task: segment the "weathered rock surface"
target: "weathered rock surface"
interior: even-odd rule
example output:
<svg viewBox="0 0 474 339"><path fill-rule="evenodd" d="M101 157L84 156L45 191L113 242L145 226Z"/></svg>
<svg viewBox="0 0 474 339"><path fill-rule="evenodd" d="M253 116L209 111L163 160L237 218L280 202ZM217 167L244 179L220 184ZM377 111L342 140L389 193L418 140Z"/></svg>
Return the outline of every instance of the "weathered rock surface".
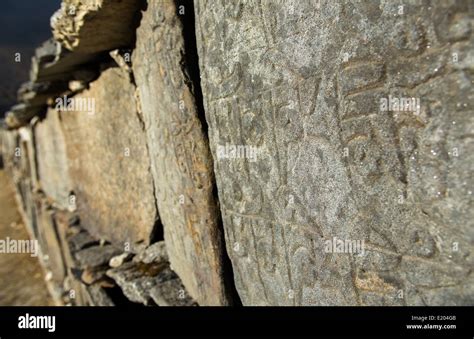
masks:
<svg viewBox="0 0 474 339"><path fill-rule="evenodd" d="M42 189L57 205L63 209L68 209L71 203L69 196L73 188L72 183L69 177L67 152L66 151L66 143L59 118L59 113L53 109L49 109L46 118L36 124L34 128L37 165L40 184Z"/></svg>
<svg viewBox="0 0 474 339"><path fill-rule="evenodd" d="M270 0L195 1L196 25L194 29L191 2L166 0L109 0L63 0L62 7L51 20L55 37L36 49L29 81L18 90L18 104L8 112L2 133L1 158L15 185L20 210L30 234L41 243L40 259L47 273L48 288L67 305L120 305L132 302L148 305L230 305L232 286L223 276L223 260L229 252L238 293L244 305L474 305L474 200L472 196L474 66L473 3L466 1L388 1ZM223 217L227 252L221 242L220 213ZM198 72L194 32L197 36L201 79ZM218 198L214 192L214 171L217 178ZM204 94L204 108L201 99L201 81Z"/></svg>
<svg viewBox="0 0 474 339"><path fill-rule="evenodd" d="M10 108L10 109L6 114L5 118L5 122L8 128L15 129L19 128L26 125L32 118L46 111L46 106L42 105L33 106L26 103L19 103Z"/></svg>
<svg viewBox="0 0 474 339"><path fill-rule="evenodd" d="M151 245L144 250L137 254L133 259L134 262L142 262L146 264L149 264L153 262L162 262L169 261L165 243L162 240Z"/></svg>
<svg viewBox="0 0 474 339"><path fill-rule="evenodd" d="M222 249L217 221L217 205L212 193L213 185L212 163L206 137L203 132L195 102L191 80L186 69L183 30L174 1L150 1L137 32L137 43L132 59L132 66L138 90L152 164L151 168L155 182L157 200L170 262L173 269L180 277L192 297L204 305L224 305L228 303L222 276Z"/></svg>
<svg viewBox="0 0 474 339"><path fill-rule="evenodd" d="M140 303L147 305L151 304L151 298L148 291L155 285L155 279L146 273L146 268L143 270L136 264L132 262L128 262L118 268L113 268L107 271L107 275L113 279L121 288L126 297L133 302ZM159 263L154 265L149 265L152 271L157 266L157 270L163 267L158 267Z"/></svg>
<svg viewBox="0 0 474 339"><path fill-rule="evenodd" d="M472 131L474 127L472 78L473 66L472 4L466 1L430 3L412 2L401 5L388 1L375 2L315 1L231 1L218 4L203 0L196 3L196 25L204 98L228 250L231 256L238 291L245 305L458 305L474 303L473 249L474 212L472 164L474 160ZM325 247L333 238L364 242L365 253L335 253ZM382 102L393 97L419 100L419 105L383 108ZM240 154L220 148L227 145L247 147L252 153Z"/></svg>
<svg viewBox="0 0 474 339"><path fill-rule="evenodd" d="M93 53L111 50L115 48L128 46L133 43L134 33L134 29L138 23L138 16L142 0L94 0L90 1L76 0L63 0L61 7L51 18L51 25L55 39L61 43L64 47L77 53Z"/></svg>
<svg viewBox="0 0 474 339"><path fill-rule="evenodd" d="M143 256L137 255L132 262L127 262L117 268L112 268L107 271L107 275L113 279L121 288L123 292L131 301L148 305L155 303L160 306L191 306L195 304L191 297L187 293L178 276L170 269L169 264L166 259L164 242L158 242L148 249L148 254ZM150 253L155 253L153 262L151 259ZM140 261L144 258L145 262Z"/></svg>
<svg viewBox="0 0 474 339"><path fill-rule="evenodd" d="M119 68L111 68L104 71L96 81L90 84L90 89L74 97L75 101L91 104L86 111L65 111L60 113L65 137L69 164L69 171L76 199L77 209L83 227L95 238L103 238L112 242L122 249L128 244L139 242L148 244L157 218L152 177L149 170L150 164L144 132L134 96L135 88Z"/></svg>
<svg viewBox="0 0 474 339"><path fill-rule="evenodd" d="M30 82L25 83L19 88L18 95L19 104L12 107L6 115L5 121L8 128L15 129L27 125L33 117L43 114L47 108L48 101L54 99L64 93L72 90L72 92L85 88L87 83L97 78L99 72L97 63L104 57L99 53L93 53L89 54L81 53L72 53L64 48L55 40L49 39L36 49L35 54L32 59L30 73ZM70 83L76 83L75 88L70 89ZM79 89L77 83L83 84Z"/></svg>
<svg viewBox="0 0 474 339"><path fill-rule="evenodd" d="M63 287L65 292L63 298L66 304L70 305L111 306L115 304L108 293L111 289L118 288L105 274L108 267L107 262L114 256L121 251L110 245L100 246L98 241L90 236L86 231L81 228L76 214L60 210L57 210L54 217L58 237L61 245L62 253L67 271L67 277L64 278Z"/></svg>

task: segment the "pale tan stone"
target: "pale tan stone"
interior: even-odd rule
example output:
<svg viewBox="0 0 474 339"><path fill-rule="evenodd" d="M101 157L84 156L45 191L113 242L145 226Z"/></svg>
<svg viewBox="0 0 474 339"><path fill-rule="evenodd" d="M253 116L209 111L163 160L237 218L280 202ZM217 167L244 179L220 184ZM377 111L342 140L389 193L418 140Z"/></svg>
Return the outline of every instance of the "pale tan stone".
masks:
<svg viewBox="0 0 474 339"><path fill-rule="evenodd" d="M149 170L150 164L144 132L138 115L134 96L135 88L120 68L111 68L104 71L96 81L90 84L90 89L74 97L75 101L86 100L94 103L92 115L90 111L61 111L61 118L67 146L70 173L77 204L77 212L80 217L82 226L98 239L104 238L117 244L119 248L138 242L149 243L157 216L152 177Z"/></svg>

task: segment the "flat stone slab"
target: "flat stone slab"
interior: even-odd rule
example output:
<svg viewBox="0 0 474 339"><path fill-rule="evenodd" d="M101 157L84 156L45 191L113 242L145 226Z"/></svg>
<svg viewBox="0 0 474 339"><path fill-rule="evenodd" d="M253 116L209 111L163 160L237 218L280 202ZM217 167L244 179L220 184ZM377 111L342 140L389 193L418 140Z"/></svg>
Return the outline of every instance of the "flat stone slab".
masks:
<svg viewBox="0 0 474 339"><path fill-rule="evenodd" d="M70 0L62 0L61 7L52 17L51 22L54 38L62 44L66 48L75 52L86 53L93 53L112 50L116 48L130 46L133 42L135 28L139 22L139 13L141 2L140 0L129 0L125 1L117 0L98 0L92 1Z"/></svg>
<svg viewBox="0 0 474 339"><path fill-rule="evenodd" d="M331 1L230 1L217 5L211 0L196 1L196 26L203 94L228 252L232 261L236 286L244 305L458 305L474 301L474 286L472 246L474 242L473 147L472 71L474 67L471 21L472 6L467 2L434 3L408 2L401 4L388 1L363 2Z"/></svg>
<svg viewBox="0 0 474 339"><path fill-rule="evenodd" d="M148 244L158 217L145 133L137 107L134 94L135 88L123 71L118 68L109 68L103 72L99 78L90 84L90 89L73 97L76 103L83 102L82 110L70 111L65 109L60 113L66 142L69 170L78 214L81 220L81 224L94 238L108 240L124 250L136 243Z"/></svg>
<svg viewBox="0 0 474 339"><path fill-rule="evenodd" d="M30 81L39 83L52 81L55 82L64 82L73 79L77 76L77 72L88 70L91 66L102 55L99 53L83 53L79 52L73 53L65 48L58 42L53 39L49 39L36 49L32 61L30 71Z"/></svg>
<svg viewBox="0 0 474 339"><path fill-rule="evenodd" d="M114 268L107 271L107 275L113 279L121 288L126 297L134 302L150 305L153 302L160 306L191 306L195 304L187 293L178 276L169 268L169 264L165 262L156 262L149 264L130 262L126 262L118 268Z"/></svg>
<svg viewBox="0 0 474 339"><path fill-rule="evenodd" d="M99 246L89 247L79 251L74 254L74 256L78 262L80 268L85 268L97 267L100 266L107 265L110 259L121 252L115 247L111 245L105 245L103 246Z"/></svg>
<svg viewBox="0 0 474 339"><path fill-rule="evenodd" d="M194 95L194 89L186 69L185 50L182 25L178 16L175 1L150 1L138 28L136 47L132 59L132 67L139 94L152 165L151 169L155 183L157 200L170 262L173 269L180 277L192 297L204 305L227 305L229 301L224 287L222 262L223 252L218 224L217 204L213 194L214 181L211 160L207 138L203 131L204 127L199 118ZM193 7L186 7L184 11L191 11Z"/></svg>
<svg viewBox="0 0 474 339"><path fill-rule="evenodd" d="M27 125L30 120L34 117L45 112L46 110L46 105L31 105L27 103L20 103L11 107L9 111L5 114L5 123L8 129L17 129L26 125Z"/></svg>

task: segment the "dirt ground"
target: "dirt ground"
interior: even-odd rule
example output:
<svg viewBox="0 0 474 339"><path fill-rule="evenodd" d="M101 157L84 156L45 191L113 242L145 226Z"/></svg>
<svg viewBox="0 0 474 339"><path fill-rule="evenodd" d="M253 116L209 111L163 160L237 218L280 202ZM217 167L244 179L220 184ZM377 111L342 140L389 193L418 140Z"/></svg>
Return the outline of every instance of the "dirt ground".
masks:
<svg viewBox="0 0 474 339"><path fill-rule="evenodd" d="M44 279L44 274L37 257L33 257L29 254L20 254L0 253L0 306L48 306L54 304L48 292ZM4 170L0 170L0 239L5 240L9 237L10 239L21 240L26 240L30 238L23 224L15 201L13 187L9 179Z"/></svg>

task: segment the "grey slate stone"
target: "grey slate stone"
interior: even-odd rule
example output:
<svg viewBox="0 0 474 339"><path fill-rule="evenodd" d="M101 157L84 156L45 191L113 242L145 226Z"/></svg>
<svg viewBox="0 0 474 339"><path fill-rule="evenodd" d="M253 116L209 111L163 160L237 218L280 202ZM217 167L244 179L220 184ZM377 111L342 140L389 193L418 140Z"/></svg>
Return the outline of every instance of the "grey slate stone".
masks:
<svg viewBox="0 0 474 339"><path fill-rule="evenodd" d="M156 263L148 266L140 265L132 262L128 262L117 268L112 268L107 271L107 276L111 277L120 287L127 298L131 301L148 305L152 302L148 291L157 283L151 274L147 274L146 270L149 268L153 270L156 268L160 269L159 266L165 267L163 263ZM139 268L145 268L142 270Z"/></svg>
<svg viewBox="0 0 474 339"><path fill-rule="evenodd" d="M472 72L474 68L472 21L473 6L469 1L435 2L405 2L402 7L393 1L239 1L219 2L201 0L196 2L196 29L205 108L224 223L227 249L232 261L237 289L244 305L458 305L472 303L474 293L473 258L474 231L474 211L472 166L474 159L472 132L474 128ZM335 237L341 240L364 241L364 253L335 253L324 248ZM384 109L382 98L419 98L420 107ZM223 151L225 145L255 147L258 151L255 162L247 153L247 158Z"/></svg>
<svg viewBox="0 0 474 339"><path fill-rule="evenodd" d="M107 264L112 257L120 253L121 251L111 245L105 245L103 246L95 246L86 248L75 253L74 255L78 262L81 268L94 267L102 266Z"/></svg>
<svg viewBox="0 0 474 339"><path fill-rule="evenodd" d="M131 262L127 262L117 268L113 268L107 271L107 275L113 279L121 288L125 296L131 301L148 305L152 304L153 301L160 306L189 306L195 304L187 293L178 276L169 268L169 264L166 262L147 264Z"/></svg>
<svg viewBox="0 0 474 339"><path fill-rule="evenodd" d="M91 63L98 60L102 54L98 53L73 53L67 50L59 43L52 39L49 39L36 49L35 54L32 59L32 63L30 71L30 81L35 82L60 81L63 82L74 78L76 72L89 69Z"/></svg>
<svg viewBox="0 0 474 339"><path fill-rule="evenodd" d="M54 37L58 41L66 48L77 53L94 53L102 51L108 51L116 48L129 46L133 44L135 28L139 22L138 17L140 8L143 3L141 0L129 0L125 1L117 0L97 0L93 1L71 0L63 0L60 9L51 17L51 24Z"/></svg>
<svg viewBox="0 0 474 339"><path fill-rule="evenodd" d="M150 295L154 302L159 306L198 306L187 293L179 278L174 273L168 278L163 278L158 284L151 288Z"/></svg>

